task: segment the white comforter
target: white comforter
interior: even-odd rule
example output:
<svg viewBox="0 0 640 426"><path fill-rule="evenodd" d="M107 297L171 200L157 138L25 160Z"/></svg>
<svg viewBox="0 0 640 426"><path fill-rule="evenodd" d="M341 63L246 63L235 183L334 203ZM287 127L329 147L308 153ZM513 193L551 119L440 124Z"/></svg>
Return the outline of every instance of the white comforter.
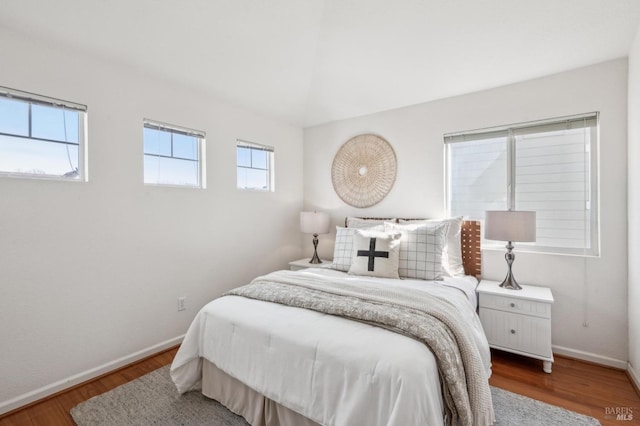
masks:
<svg viewBox="0 0 640 426"><path fill-rule="evenodd" d="M434 357L427 347L417 341L381 328L318 312L235 296L227 296L210 302L197 315L190 327L171 367L171 377L181 393L199 387L201 375L201 357L205 358L222 370L267 397L323 425L443 425L443 407L439 379ZM398 280L350 276L344 273L326 269L307 269L298 273L330 275L337 280L346 280L364 285L371 281L425 291L445 297L454 304L471 329L487 371L490 376L490 357L488 344L475 311L475 277L447 278L443 281Z"/></svg>

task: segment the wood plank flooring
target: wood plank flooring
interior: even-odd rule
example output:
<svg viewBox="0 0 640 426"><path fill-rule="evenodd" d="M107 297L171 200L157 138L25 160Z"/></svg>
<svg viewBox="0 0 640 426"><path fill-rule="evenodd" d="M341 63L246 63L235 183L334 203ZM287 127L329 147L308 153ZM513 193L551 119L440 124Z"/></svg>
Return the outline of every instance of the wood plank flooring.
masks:
<svg viewBox="0 0 640 426"><path fill-rule="evenodd" d="M547 374L542 371L542 361L532 359L492 349L492 376L489 384L503 389L596 418L604 426L640 425L640 397L624 371L563 357L556 355L552 374ZM633 412L633 419L629 421L616 420L616 416L606 412L606 408L631 408Z"/></svg>
<svg viewBox="0 0 640 426"><path fill-rule="evenodd" d="M80 403L130 381L171 363L177 351L177 347L175 347L90 381L54 395L44 400L0 417L0 426L56 426L75 425L70 413L71 408Z"/></svg>
<svg viewBox="0 0 640 426"><path fill-rule="evenodd" d="M493 371L491 384L504 389L597 418L603 426L613 426L640 425L640 397L623 371L558 356L553 366L553 374L542 373L542 362L498 351L492 351ZM70 409L77 404L170 363L175 355L176 347L91 381L55 395L44 400L0 417L0 426L6 426L75 425L69 414ZM605 411L607 407L632 408L633 418L630 422L617 420Z"/></svg>

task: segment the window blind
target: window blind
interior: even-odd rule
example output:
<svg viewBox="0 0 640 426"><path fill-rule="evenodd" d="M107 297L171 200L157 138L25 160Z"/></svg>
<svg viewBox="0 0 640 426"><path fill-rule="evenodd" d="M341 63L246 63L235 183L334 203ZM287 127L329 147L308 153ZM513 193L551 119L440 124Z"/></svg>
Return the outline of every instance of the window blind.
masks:
<svg viewBox="0 0 640 426"><path fill-rule="evenodd" d="M191 136L203 139L206 137L206 133L204 131L200 131L177 126L147 119L143 119L143 126L146 128L163 131L166 131L177 134L181 134L187 136Z"/></svg>
<svg viewBox="0 0 640 426"><path fill-rule="evenodd" d="M24 101L33 104L55 107L58 107L85 112L87 111L87 106L80 104L68 101L57 99L26 92L16 90L5 87L0 87L0 97L4 97L10 99L14 99Z"/></svg>
<svg viewBox="0 0 640 426"><path fill-rule="evenodd" d="M485 210L531 210L537 213L537 242L528 244L537 251L593 255L598 255L597 163L598 113L591 113L582 115L530 123L445 135L447 162L447 200L449 212L452 216L463 216L482 221Z"/></svg>
<svg viewBox="0 0 640 426"><path fill-rule="evenodd" d="M465 216L471 219L483 220L485 210L496 210L505 209L507 202L507 137L502 137L472 140L467 143L457 143L449 146L449 209L451 216Z"/></svg>
<svg viewBox="0 0 640 426"><path fill-rule="evenodd" d="M273 152L275 151L273 147L268 146L255 143L237 139L237 147L242 148L249 148L255 150L259 150L269 152Z"/></svg>

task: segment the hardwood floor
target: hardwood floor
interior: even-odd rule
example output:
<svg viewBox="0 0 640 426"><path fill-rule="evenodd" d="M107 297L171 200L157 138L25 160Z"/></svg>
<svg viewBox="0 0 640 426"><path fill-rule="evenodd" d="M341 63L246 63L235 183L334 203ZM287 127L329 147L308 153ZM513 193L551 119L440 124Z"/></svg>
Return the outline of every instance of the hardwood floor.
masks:
<svg viewBox="0 0 640 426"><path fill-rule="evenodd" d="M69 412L75 405L130 381L171 363L177 351L177 347L175 347L90 381L49 397L42 401L0 417L0 426L56 426L75 425Z"/></svg>
<svg viewBox="0 0 640 426"><path fill-rule="evenodd" d="M499 351L492 350L492 376L490 380L491 385L519 394L596 418L604 426L640 425L640 397L624 371L563 357L556 355L552 374L547 374L542 371L542 361L532 359ZM632 410L632 420L616 420L616 415L606 411L607 409L616 410L628 408Z"/></svg>
<svg viewBox="0 0 640 426"><path fill-rule="evenodd" d="M611 426L640 425L640 397L623 371L591 364L567 358L556 356L552 374L542 373L542 362L498 351L492 351L493 373L490 381L492 385L542 401L597 418L603 426ZM173 348L84 384L82 384L24 408L0 417L0 426L75 425L69 413L70 409L77 404L170 363L175 355L177 348ZM629 421L617 420L615 414L608 414L606 408L626 408L632 410L633 419Z"/></svg>

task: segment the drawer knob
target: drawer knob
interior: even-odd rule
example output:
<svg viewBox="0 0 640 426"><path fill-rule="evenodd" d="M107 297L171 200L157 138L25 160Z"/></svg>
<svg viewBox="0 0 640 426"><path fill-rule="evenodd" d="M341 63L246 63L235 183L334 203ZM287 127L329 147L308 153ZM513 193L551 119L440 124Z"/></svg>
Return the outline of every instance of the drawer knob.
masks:
<svg viewBox="0 0 640 426"><path fill-rule="evenodd" d="M516 334L516 330L512 329L510 330L511 334Z"/></svg>
<svg viewBox="0 0 640 426"><path fill-rule="evenodd" d="M514 308L516 306L515 303L511 302L510 305L510 307Z"/></svg>

